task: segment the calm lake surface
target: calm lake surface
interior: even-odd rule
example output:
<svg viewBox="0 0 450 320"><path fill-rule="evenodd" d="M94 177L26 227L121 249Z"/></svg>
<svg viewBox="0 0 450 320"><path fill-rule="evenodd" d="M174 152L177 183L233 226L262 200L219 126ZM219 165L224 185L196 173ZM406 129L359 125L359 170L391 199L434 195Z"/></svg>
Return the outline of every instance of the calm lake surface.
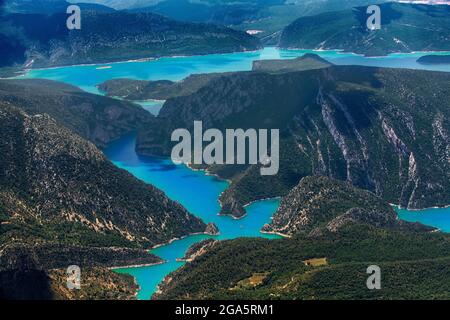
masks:
<svg viewBox="0 0 450 320"><path fill-rule="evenodd" d="M270 222L271 217L278 207L279 200L267 200L254 203L246 208L247 216L240 220L216 215L220 210L218 199L220 195L227 187L228 183L208 175L201 171L193 171L184 166L174 164L168 159L138 156L135 151L135 135L129 135L109 145L104 151L107 157L119 167L127 170L138 178L163 190L169 198L179 202L191 212L207 223L214 222L222 233L216 237L201 235L191 236L151 251L167 262L165 264L147 267L118 269L117 272L130 274L134 276L141 288L138 294L138 299L149 299L165 276L185 264L175 260L182 257L189 246L206 238L215 238L221 240L231 239L239 237L254 237L277 238L277 236L263 234L259 231L264 224ZM422 65L415 62L418 58L429 53L395 54L384 57L372 58L336 51L285 50L269 47L259 51L239 53L184 57L170 57L145 61L67 67L48 69L33 70L21 78L43 78L61 81L77 86L89 92L101 94L95 86L105 81L117 78L127 78L145 80L167 80L178 81L192 74L201 73L243 71L251 70L253 61L267 59L290 59L301 56L306 53L315 53L337 65L359 65L385 67L420 69L450 72L450 64L430 65ZM410 211L396 208L400 218L409 221L416 221L439 228L450 233L450 208L442 209L430 209L419 211ZM142 107L156 116L163 105L164 101L141 101ZM450 51L438 54L450 54Z"/></svg>
<svg viewBox="0 0 450 320"><path fill-rule="evenodd" d="M45 78L65 82L79 87L89 92L98 93L97 85L107 80L119 78L125 78L145 80L170 80L175 81L180 80L192 74L201 73L243 71L251 70L253 61L268 59L290 59L301 56L307 53L315 53L337 65L359 65L385 67L404 68L450 71L450 64L430 65L425 65L415 62L418 58L429 53L394 54L384 57L376 58L370 58L350 53L343 53L339 51L288 50L282 50L272 47L268 47L258 51L226 54L217 54L200 56L178 57L169 57L145 61L123 62L108 64L60 67L62 68L40 69L32 70L22 78ZM442 52L438 54L450 54L450 52ZM103 67L111 67L106 69L100 69Z"/></svg>

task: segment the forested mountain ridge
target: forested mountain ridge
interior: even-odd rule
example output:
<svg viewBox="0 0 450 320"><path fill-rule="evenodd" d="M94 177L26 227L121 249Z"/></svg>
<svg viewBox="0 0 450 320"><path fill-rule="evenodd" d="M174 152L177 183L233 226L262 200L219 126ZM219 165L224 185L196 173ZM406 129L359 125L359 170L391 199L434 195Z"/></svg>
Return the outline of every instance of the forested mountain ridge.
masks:
<svg viewBox="0 0 450 320"><path fill-rule="evenodd" d="M211 0L196 1L186 0L163 0L144 6L142 4L133 6L130 10L137 12L152 12L161 14L177 20L193 22L205 22L230 26L233 28L246 31L251 30L266 44L277 45L281 33L284 28L297 19L304 16L308 16L359 6L370 5L384 2L379 0L303 0L299 1L293 0L247 0L243 1ZM100 0L99 3L106 3Z"/></svg>
<svg viewBox="0 0 450 320"><path fill-rule="evenodd" d="M96 63L108 63L108 62L176 55L194 55L254 50L260 48L259 40L244 32L215 25L175 21L159 15L150 13L134 13L121 11L107 12L92 10L82 10L82 25L80 30L68 30L65 23L68 17L67 13L56 13L51 15L39 14L7 14L3 16L0 26L0 39L2 46L9 49L1 52L1 66L22 65L29 67L48 67L79 64Z"/></svg>
<svg viewBox="0 0 450 320"><path fill-rule="evenodd" d="M191 95L215 79L225 76L231 76L233 72L219 73L193 74L177 82L166 80L151 81L128 79L124 78L120 79L112 79L97 85L98 89L110 96L118 97L129 100L134 100L138 101L150 99L165 100L172 98ZM331 63L314 54L305 54L304 56L290 60L254 60L252 66L252 71L275 73L282 73L325 68L331 66Z"/></svg>
<svg viewBox="0 0 450 320"><path fill-rule="evenodd" d="M291 236L298 233L302 233L311 235L322 232L322 228L335 233L346 225L354 223L365 224L379 228L389 228L394 229L403 227L408 228L408 224L398 220L397 215L391 206L369 191L358 189L348 183L321 176L309 176L302 179L298 185L290 191L288 195L283 198L280 205L271 222L263 227L263 231Z"/></svg>
<svg viewBox="0 0 450 320"><path fill-rule="evenodd" d="M159 190L138 180L128 173L114 166L95 146L58 124L47 115L30 116L8 104L2 103L1 110L1 176L3 217L8 221L24 221L30 219L48 228L62 226L58 235L58 228L53 230L58 236L49 239L60 238L61 243L66 239L71 242L86 245L90 244L89 237L83 238L83 231L102 236L111 237L111 246L116 241L129 245L133 244L148 247L194 232L202 232L207 227L200 220L192 216L180 205L170 200ZM23 240L33 241L33 234L25 234ZM74 228L74 234L63 232L64 227ZM81 233L76 232L79 225ZM37 237L42 237L38 232Z"/></svg>
<svg viewBox="0 0 450 320"><path fill-rule="evenodd" d="M280 47L287 48L318 49L338 49L373 56L378 56L396 52L437 51L450 51L450 6L443 5L408 4L391 2L379 5L381 14L381 29L372 31L367 28L367 20L370 15L366 13L367 6L333 12L325 13L319 15L299 18L284 29L279 42Z"/></svg>
<svg viewBox="0 0 450 320"><path fill-rule="evenodd" d="M208 170L232 181L230 188L222 195L223 213L241 216L244 212L242 206L255 200L286 195L303 177L318 174L350 182L354 185L372 191L386 201L410 208L422 208L448 205L450 161L449 110L444 102L450 94L447 83L450 79L448 73L352 66L330 66L323 69L282 73L244 72L221 76L191 95L167 100L154 124L139 133L137 151L143 154L171 154L170 133L177 128L192 128L194 120L202 120L204 128L272 128L281 130L280 153L280 170L278 175L261 177L258 166L209 166Z"/></svg>

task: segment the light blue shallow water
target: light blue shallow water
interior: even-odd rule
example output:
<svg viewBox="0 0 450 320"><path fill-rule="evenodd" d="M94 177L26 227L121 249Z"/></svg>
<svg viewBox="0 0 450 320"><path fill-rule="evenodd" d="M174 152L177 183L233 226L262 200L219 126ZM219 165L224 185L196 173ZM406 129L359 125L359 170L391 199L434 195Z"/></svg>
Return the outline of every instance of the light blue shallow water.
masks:
<svg viewBox="0 0 450 320"><path fill-rule="evenodd" d="M231 239L239 237L253 237L278 238L278 236L263 234L259 232L264 224L270 222L271 217L279 205L278 199L257 202L247 207L247 216L239 220L235 220L229 217L217 215L220 210L218 199L220 195L227 187L229 183L207 175L202 171L193 171L182 165L175 165L168 159L138 156L135 151L135 136L129 135L113 143L104 151L107 157L119 167L128 171L145 182L150 183L165 191L167 196L185 206L189 211L202 219L205 223L214 222L220 230L220 235L215 237L203 235L195 235L152 250L152 252L167 262L165 264L147 267L118 269L115 271L134 275L141 288L138 294L139 299L148 299L155 291L157 286L167 274L181 266L182 263L175 260L182 257L190 245L207 238L214 238L220 240Z"/></svg>
<svg viewBox="0 0 450 320"><path fill-rule="evenodd" d="M429 53L395 54L378 58L368 58L354 54L335 51L290 50L279 50L275 48L264 48L263 50L252 52L185 57L170 57L142 62L125 62L99 65L77 66L50 69L32 70L24 78L44 78L61 81L77 86L89 92L100 93L95 86L109 79L120 78L127 78L147 80L160 80L165 79L175 81L180 80L192 74L199 73L243 71L251 70L253 60L270 59L291 59L307 53L315 53L338 65L359 65L400 68L421 69L450 72L450 64L430 65L422 65L415 62L418 58ZM128 136L111 144L105 151L107 157L118 166L130 172L137 177L160 188L172 199L181 203L191 212L207 222L215 222L222 234L214 238L223 240L239 237L256 237L277 238L277 236L260 234L259 229L269 221L279 204L279 200L270 200L257 202L247 207L247 216L241 220L234 220L228 217L216 216L220 209L218 197L227 188L228 183L207 175L203 172L195 172L184 166L175 166L170 160L150 157L139 157L134 151L135 141L134 136ZM137 298L148 299L155 291L157 286L166 275L180 267L183 263L175 261L182 256L190 245L208 237L204 235L196 235L172 243L151 251L168 262L161 265L146 267L120 269L116 272L128 273L134 276L141 288ZM450 233L450 209L432 209L421 211L410 211L397 209L400 218L409 221L417 221L439 228ZM163 102L152 101L139 102L148 111L157 115ZM97 69L108 65L112 68Z"/></svg>

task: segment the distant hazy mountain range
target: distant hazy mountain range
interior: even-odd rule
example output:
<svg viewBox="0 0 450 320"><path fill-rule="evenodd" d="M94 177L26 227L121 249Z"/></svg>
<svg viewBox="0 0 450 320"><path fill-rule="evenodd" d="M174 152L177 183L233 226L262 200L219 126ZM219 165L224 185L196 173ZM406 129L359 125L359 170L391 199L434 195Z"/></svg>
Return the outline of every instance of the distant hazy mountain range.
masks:
<svg viewBox="0 0 450 320"><path fill-rule="evenodd" d="M81 9L90 10L96 10L100 11L109 12L116 11L112 7L87 1L77 1L73 2L64 0L5 0L5 9L7 13L35 13L50 14L58 12L66 12L68 6L72 4L77 4Z"/></svg>
<svg viewBox="0 0 450 320"><path fill-rule="evenodd" d="M151 6L166 0L85 0L81 1L71 0L67 0L72 3L79 2L99 4L107 6L118 10L134 8Z"/></svg>

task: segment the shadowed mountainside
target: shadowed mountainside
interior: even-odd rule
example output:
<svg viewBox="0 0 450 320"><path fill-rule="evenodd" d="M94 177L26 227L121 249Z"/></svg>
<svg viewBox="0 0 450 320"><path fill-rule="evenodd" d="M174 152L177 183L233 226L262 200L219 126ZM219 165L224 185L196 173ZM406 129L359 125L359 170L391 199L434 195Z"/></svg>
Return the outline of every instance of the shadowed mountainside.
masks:
<svg viewBox="0 0 450 320"><path fill-rule="evenodd" d="M30 80L0 80L0 101L12 103L30 115L47 114L56 120L60 125L64 126L101 147L123 135L139 129L152 120L153 116L138 105L128 102L88 93L68 84L42 79L34 79Z"/></svg>

